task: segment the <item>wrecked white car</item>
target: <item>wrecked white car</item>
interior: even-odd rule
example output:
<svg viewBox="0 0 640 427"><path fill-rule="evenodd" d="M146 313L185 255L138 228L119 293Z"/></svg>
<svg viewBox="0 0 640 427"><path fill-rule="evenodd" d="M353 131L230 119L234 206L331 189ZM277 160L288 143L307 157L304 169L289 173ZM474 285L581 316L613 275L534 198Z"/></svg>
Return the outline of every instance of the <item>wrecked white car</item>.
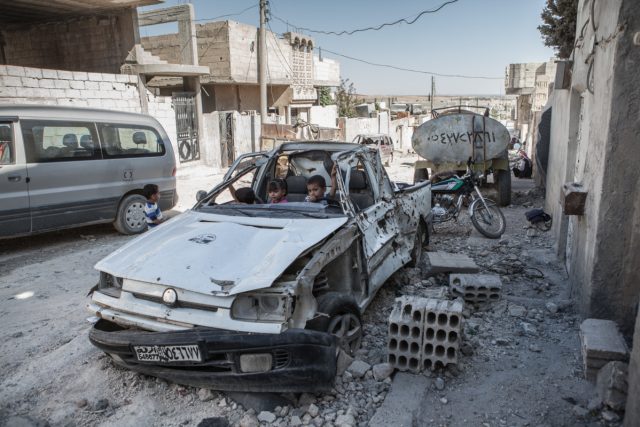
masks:
<svg viewBox="0 0 640 427"><path fill-rule="evenodd" d="M291 392L330 389L335 376L338 348L353 353L359 346L362 337L361 314L387 279L398 269L419 258L428 236L431 206L430 182L426 181L413 185L392 183L382 167L378 151L355 143L287 143L270 152L244 155L233 164L222 183L201 198L193 209L138 237L99 262L100 281L93 291L87 308L99 318L90 332L90 341L118 363L133 370L186 384L223 390ZM287 203L243 204L223 201L232 186L247 181L259 201L267 201L268 182L278 177L288 184ZM305 202L307 178L321 174L329 184L333 166L337 164L335 199L325 203Z"/></svg>

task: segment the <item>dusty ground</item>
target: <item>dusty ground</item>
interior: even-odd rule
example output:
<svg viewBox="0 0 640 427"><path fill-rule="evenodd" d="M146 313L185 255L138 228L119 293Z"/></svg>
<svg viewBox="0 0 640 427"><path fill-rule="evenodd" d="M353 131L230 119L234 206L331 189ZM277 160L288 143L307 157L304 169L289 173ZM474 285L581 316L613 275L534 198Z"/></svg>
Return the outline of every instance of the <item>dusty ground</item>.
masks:
<svg viewBox="0 0 640 427"><path fill-rule="evenodd" d="M156 426L199 425L224 425L224 420L245 426L258 424L257 416L220 393L180 386L117 368L88 342L87 335L90 327L84 307L88 290L98 280L93 264L130 239L105 225L0 242L0 308L2 351L0 370L0 425L47 425ZM582 379L578 333L579 319L566 299L569 295L565 271L555 260L549 234L540 233L528 238L524 213L531 206L542 206L542 199L524 191L531 183L514 181L516 193L512 207L504 209L509 228L501 240L488 240L476 234L466 217L457 224L440 225L432 236L429 249L466 253L487 270L503 275L504 299L485 311L469 311L464 332L464 350L459 367L442 372L428 373L433 387L418 416L418 425L482 426L521 425L604 425L599 411L587 412L588 401L594 396L593 386ZM303 395L302 402L274 410L275 425L295 425L298 420L318 426L353 422L365 426L387 395L391 380L376 381L369 372L361 380L346 374L337 380L334 391L319 396ZM425 288L447 284L446 276L424 277L424 268L404 269L389 280L365 315L365 340L357 358L372 365L385 360L386 323L394 297L404 294L420 294ZM192 206L197 189L208 189L222 177L202 169L193 169L178 179L181 200L175 212ZM389 173L396 180L412 181L411 157L397 158Z"/></svg>

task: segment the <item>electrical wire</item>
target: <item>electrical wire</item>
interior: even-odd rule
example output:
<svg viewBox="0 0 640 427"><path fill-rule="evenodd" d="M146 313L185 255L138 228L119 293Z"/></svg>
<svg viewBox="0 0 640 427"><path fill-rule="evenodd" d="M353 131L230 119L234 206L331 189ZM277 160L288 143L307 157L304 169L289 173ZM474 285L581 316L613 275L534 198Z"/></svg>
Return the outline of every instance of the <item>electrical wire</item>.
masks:
<svg viewBox="0 0 640 427"><path fill-rule="evenodd" d="M210 18L206 18L196 19L192 20L195 22L206 21L210 21L222 18L228 17L237 16L241 15L250 10L258 7L259 5L260 4L255 4L252 6L250 6L246 8L241 11L234 13L222 15Z"/></svg>
<svg viewBox="0 0 640 427"><path fill-rule="evenodd" d="M373 26L354 30L330 31L316 30L297 26L273 14L271 14L274 18L288 26L291 26L300 30L312 33L331 35L352 35L359 32L373 31L377 31L387 26L393 26L404 22L409 25L413 24L423 16L423 15L435 13L439 11L447 5L457 2L459 0L449 0L434 9L426 10L422 11L410 21L409 18L402 18L392 22L384 23L374 27Z"/></svg>
<svg viewBox="0 0 640 427"><path fill-rule="evenodd" d="M360 62L370 65L387 68L403 71L442 77L473 79L498 80L504 80L504 77L477 76L473 76L456 74L447 74L439 73L423 70L419 70L407 68L400 67L388 64L376 63L361 59L338 53L327 49L323 47L319 47L324 52L330 53L344 58L349 59Z"/></svg>

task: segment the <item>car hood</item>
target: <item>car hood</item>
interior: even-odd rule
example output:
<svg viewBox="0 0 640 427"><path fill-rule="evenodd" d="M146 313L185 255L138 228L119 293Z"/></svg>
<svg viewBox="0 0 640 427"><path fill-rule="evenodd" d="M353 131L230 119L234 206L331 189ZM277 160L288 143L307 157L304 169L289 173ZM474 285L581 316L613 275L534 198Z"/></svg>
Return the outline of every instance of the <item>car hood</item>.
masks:
<svg viewBox="0 0 640 427"><path fill-rule="evenodd" d="M179 288L196 292L211 294L234 294L269 287L296 258L309 248L315 245L346 223L347 217L324 219L283 219L229 216L188 211L135 239L117 250L96 264L95 268L118 277Z"/></svg>

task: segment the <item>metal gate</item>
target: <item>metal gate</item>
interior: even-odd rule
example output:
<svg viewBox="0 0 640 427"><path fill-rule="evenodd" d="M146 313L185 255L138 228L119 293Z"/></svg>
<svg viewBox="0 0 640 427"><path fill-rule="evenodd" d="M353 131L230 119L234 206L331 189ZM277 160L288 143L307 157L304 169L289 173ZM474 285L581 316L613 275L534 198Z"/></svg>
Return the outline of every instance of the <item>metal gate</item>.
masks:
<svg viewBox="0 0 640 427"><path fill-rule="evenodd" d="M200 159L200 154L198 136L198 126L195 102L195 97L193 93L185 92L181 93L174 93L172 99L176 116L177 144L180 162L188 162Z"/></svg>

